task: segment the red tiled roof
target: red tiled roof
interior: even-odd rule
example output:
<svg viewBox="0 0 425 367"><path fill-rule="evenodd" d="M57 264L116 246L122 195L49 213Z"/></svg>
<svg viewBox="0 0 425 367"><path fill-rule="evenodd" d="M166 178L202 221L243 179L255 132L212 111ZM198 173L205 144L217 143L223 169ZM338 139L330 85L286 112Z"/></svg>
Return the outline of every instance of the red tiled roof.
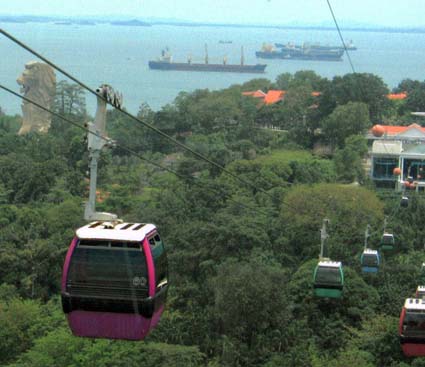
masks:
<svg viewBox="0 0 425 367"><path fill-rule="evenodd" d="M402 92L400 93L395 93L387 94L387 98L391 100L403 100L407 97L407 93L406 92Z"/></svg>
<svg viewBox="0 0 425 367"><path fill-rule="evenodd" d="M273 104L283 100L284 96L286 93L286 91L282 90L269 90L265 96L264 99L264 103L267 105Z"/></svg>
<svg viewBox="0 0 425 367"><path fill-rule="evenodd" d="M288 92L285 90L270 90L266 93L260 90L256 90L258 91L252 91L242 92L242 95L247 96L251 96L257 98L261 98L266 105L271 105L283 100L285 95ZM314 91L310 94L314 97L320 96L321 92Z"/></svg>
<svg viewBox="0 0 425 367"><path fill-rule="evenodd" d="M423 132L425 133L425 128L424 128L419 125L415 123L408 126L398 126L384 125L380 125L384 128L386 136L387 135L397 135L406 131L413 128L418 129ZM368 131L372 134L372 128Z"/></svg>

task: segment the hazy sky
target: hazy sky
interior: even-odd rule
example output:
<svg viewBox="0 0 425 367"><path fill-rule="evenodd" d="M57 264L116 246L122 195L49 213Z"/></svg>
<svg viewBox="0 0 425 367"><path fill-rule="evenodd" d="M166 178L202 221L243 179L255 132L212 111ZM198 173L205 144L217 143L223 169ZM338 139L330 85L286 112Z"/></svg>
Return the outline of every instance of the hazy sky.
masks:
<svg viewBox="0 0 425 367"><path fill-rule="evenodd" d="M171 18L199 21L246 23L268 23L272 24L305 23L319 23L332 21L326 0L65 0L0 0L0 14L57 15L77 16L82 15L128 15L136 17L148 17ZM347 21L400 27L411 26L425 26L425 0L330 0L337 18L342 25Z"/></svg>

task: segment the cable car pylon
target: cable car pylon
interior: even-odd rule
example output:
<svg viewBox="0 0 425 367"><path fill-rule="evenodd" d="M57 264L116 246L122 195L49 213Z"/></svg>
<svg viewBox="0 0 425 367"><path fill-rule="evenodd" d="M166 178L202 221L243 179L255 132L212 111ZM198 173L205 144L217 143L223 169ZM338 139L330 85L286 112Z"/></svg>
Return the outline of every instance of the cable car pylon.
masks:
<svg viewBox="0 0 425 367"><path fill-rule="evenodd" d="M103 212L96 212L96 200L97 178L98 161L102 150L105 146L112 146L114 142L110 139L107 139L106 132L106 123L107 101L111 103L116 103L119 107L122 103L122 99L109 85L103 84L95 91L98 93L97 98L97 108L94 123L90 122L88 124L89 131L87 135L87 140L89 155L90 179L89 194L89 198L85 205L84 218L87 221L115 221L119 218L115 214Z"/></svg>

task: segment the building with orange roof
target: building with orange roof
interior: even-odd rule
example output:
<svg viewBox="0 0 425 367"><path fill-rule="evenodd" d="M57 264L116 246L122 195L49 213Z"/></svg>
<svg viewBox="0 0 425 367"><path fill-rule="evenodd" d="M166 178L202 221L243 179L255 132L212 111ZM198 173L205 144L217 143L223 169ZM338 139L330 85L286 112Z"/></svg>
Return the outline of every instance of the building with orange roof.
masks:
<svg viewBox="0 0 425 367"><path fill-rule="evenodd" d="M399 126L381 125L379 131L381 136L374 136L371 128L365 137L371 142L370 147L370 177L379 186L395 187L400 190L403 188L406 182L415 182L414 186L417 190L421 189L425 189L425 128L417 124L412 124L408 126ZM398 167L401 171L401 175L394 175L394 169Z"/></svg>
<svg viewBox="0 0 425 367"><path fill-rule="evenodd" d="M400 93L393 93L387 94L387 98L391 100L403 100L407 98L407 94L406 92L402 92Z"/></svg>
<svg viewBox="0 0 425 367"><path fill-rule="evenodd" d="M283 100L286 93L286 91L282 90L269 90L265 96L264 99L264 104L269 105L277 103Z"/></svg>
<svg viewBox="0 0 425 367"><path fill-rule="evenodd" d="M256 90L258 91L252 91L242 92L242 95L247 96L253 96L251 97L257 98L261 100L261 105L272 105L277 103L283 101L285 96L287 92L286 90L270 90L266 93L260 90ZM321 95L321 92L315 92L315 91L310 94L314 97L317 97Z"/></svg>

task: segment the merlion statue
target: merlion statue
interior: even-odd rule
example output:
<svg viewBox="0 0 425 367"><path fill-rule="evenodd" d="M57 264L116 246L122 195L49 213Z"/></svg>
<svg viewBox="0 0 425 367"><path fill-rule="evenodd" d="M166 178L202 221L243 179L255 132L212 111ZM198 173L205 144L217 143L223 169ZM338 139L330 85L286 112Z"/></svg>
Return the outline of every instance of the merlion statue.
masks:
<svg viewBox="0 0 425 367"><path fill-rule="evenodd" d="M17 83L21 86L21 92L27 98L35 102L48 109L52 108L54 99L56 84L56 78L53 69L47 64L36 61L32 61L25 64L25 69L21 76L17 79ZM23 101L21 108L23 113L23 122L18 134L21 135L29 133L31 131L46 133L49 129L51 124L51 114L43 110L29 102Z"/></svg>

